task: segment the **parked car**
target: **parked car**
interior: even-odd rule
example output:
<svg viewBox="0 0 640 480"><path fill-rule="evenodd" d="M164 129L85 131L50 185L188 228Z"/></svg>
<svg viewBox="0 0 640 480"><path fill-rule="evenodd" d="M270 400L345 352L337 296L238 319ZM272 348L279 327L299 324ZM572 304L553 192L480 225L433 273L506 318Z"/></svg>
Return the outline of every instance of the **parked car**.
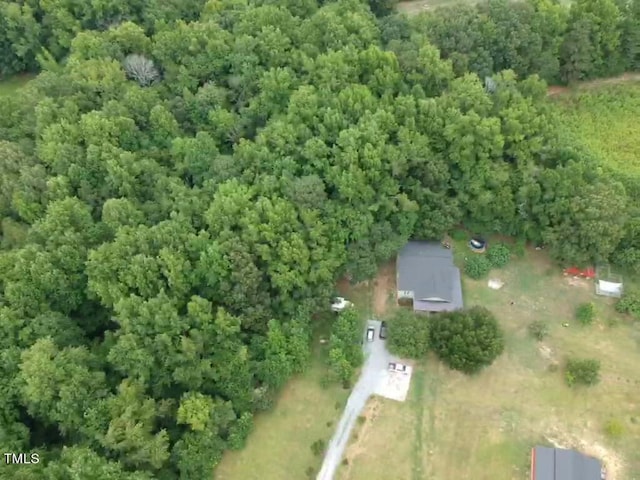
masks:
<svg viewBox="0 0 640 480"><path fill-rule="evenodd" d="M389 371L399 372L403 373L407 371L407 366L403 364L395 363L391 362L390 364L389 362Z"/></svg>
<svg viewBox="0 0 640 480"><path fill-rule="evenodd" d="M340 312L349 307L353 305L352 302L349 301L342 297L336 297L333 301L331 308L333 312Z"/></svg>
<svg viewBox="0 0 640 480"><path fill-rule="evenodd" d="M379 338L382 339L386 339L387 337L387 326L385 321L383 321L382 320L379 334Z"/></svg>
<svg viewBox="0 0 640 480"><path fill-rule="evenodd" d="M368 342L370 342L374 341L375 337L375 328L373 327L368 327L366 333L366 337Z"/></svg>

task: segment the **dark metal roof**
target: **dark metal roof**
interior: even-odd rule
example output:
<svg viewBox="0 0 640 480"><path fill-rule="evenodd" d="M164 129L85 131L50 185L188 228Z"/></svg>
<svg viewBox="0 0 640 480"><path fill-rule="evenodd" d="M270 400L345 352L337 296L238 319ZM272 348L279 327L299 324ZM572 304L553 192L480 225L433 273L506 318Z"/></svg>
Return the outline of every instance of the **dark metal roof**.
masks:
<svg viewBox="0 0 640 480"><path fill-rule="evenodd" d="M409 243L398 253L397 266L397 277L398 290L414 292L414 309L428 311L439 311L463 308L459 268L454 267L452 251L435 242L422 242L414 241Z"/></svg>
<svg viewBox="0 0 640 480"><path fill-rule="evenodd" d="M599 460L581 453L573 450L537 446L534 450L533 463L532 468L534 472L533 480L601 480L602 476L602 466Z"/></svg>

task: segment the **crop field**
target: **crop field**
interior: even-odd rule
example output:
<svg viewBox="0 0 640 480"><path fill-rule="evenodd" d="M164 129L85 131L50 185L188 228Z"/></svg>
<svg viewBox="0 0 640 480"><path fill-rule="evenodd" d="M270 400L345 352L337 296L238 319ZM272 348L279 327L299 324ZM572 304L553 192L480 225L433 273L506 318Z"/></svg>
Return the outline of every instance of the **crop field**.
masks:
<svg viewBox="0 0 640 480"><path fill-rule="evenodd" d="M337 480L373 480L389 478L447 480L452 478L486 480L529 480L531 446L542 444L576 448L602 459L609 472L608 480L640 479L640 409L637 402L637 393L640 386L640 326L614 312L613 301L594 296L593 282L564 277L559 269L551 264L544 252L530 250L522 259L514 259L506 268L492 272L492 277L506 282L501 290L491 290L486 281L462 281L466 305L482 305L494 312L505 331L506 347L504 354L489 368L476 376L469 377L449 369L432 356L425 360L414 371L409 398L403 403L373 397L353 435ZM601 382L593 387L571 389L564 383L562 367L567 356L598 359L601 363ZM594 324L585 327L574 320L575 306L587 301L594 301L598 316ZM528 333L528 325L535 320L544 320L549 326L549 335L541 341L534 340ZM456 251L458 257L471 254L459 245Z"/></svg>
<svg viewBox="0 0 640 480"><path fill-rule="evenodd" d="M640 81L630 83L612 84L602 83L554 97L569 130L610 166L620 171L640 173L640 123L637 119L640 115Z"/></svg>

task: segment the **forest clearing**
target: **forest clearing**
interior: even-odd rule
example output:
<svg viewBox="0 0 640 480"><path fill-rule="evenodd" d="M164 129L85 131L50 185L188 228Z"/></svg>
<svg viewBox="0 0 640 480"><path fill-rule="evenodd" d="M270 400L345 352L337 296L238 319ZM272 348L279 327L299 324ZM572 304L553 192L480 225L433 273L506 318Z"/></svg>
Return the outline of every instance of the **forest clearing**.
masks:
<svg viewBox="0 0 640 480"><path fill-rule="evenodd" d="M593 281L568 279L549 260L546 253L529 249L524 258L513 260L510 265L491 274L505 282L500 290L491 290L485 282L464 278L465 303L487 306L497 316L507 335L505 353L489 368L472 378L451 370L431 355L415 369L408 399L404 403L378 398L372 399L366 417L353 437L339 476L339 480L364 480L373 478L434 479L466 478L526 480L530 478L530 451L533 445L554 443L583 451L602 459L609 473L608 480L626 480L640 476L640 417L636 402L640 379L640 326L614 311L611 300L594 296ZM573 390L566 385L558 368L569 355L594 356L602 361L602 382L588 390ZM596 302L597 321L589 326L580 325L574 318L575 306L586 301ZM528 327L534 319L547 322L550 328L545 340L537 341L528 334ZM606 430L612 421L622 425L620 436L612 437Z"/></svg>
<svg viewBox="0 0 640 480"><path fill-rule="evenodd" d="M4 79L0 79L0 96L13 94L30 80L33 78L31 75L17 75Z"/></svg>

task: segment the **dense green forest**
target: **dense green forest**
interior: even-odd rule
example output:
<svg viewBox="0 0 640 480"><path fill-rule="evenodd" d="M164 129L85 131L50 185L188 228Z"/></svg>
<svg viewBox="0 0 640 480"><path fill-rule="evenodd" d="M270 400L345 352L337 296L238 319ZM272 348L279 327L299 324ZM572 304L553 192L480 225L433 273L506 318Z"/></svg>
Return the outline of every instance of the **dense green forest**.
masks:
<svg viewBox="0 0 640 480"><path fill-rule="evenodd" d="M41 72L28 86L0 102L0 373L0 447L3 452L39 452L43 461L36 465L2 467L0 477L14 479L207 479L225 450L242 448L256 412L270 408L280 386L307 365L314 312L327 309L337 278L366 279L410 237L437 238L461 222L479 233L499 232L546 245L556 260L580 264L612 258L625 267L640 270L640 246L637 179L611 172L567 131L546 98L546 81L571 81L640 67L640 1L578 0L569 10L548 0L532 0L511 5L498 1L407 18L390 14L391 4L381 2L294 0L129 1L26 0L0 3L0 73Z"/></svg>

